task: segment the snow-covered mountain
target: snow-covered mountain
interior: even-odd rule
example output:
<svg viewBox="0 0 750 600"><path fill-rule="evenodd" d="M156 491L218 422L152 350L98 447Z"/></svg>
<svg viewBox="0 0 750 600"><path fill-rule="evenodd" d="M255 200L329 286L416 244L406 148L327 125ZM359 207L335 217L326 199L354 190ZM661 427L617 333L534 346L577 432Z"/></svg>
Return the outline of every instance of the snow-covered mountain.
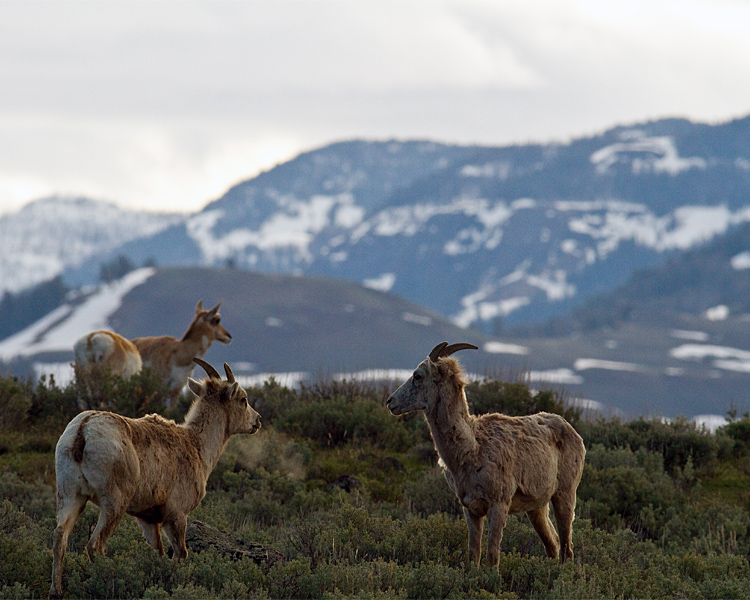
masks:
<svg viewBox="0 0 750 600"><path fill-rule="evenodd" d="M536 322L565 313L591 296L611 290L638 269L663 263L668 257L701 244L750 220L750 121L750 117L719 125L704 125L674 118L615 129L564 145L534 145L503 147L452 146L427 142L342 142L309 152L233 188L202 211L146 239L117 248L137 265L154 256L159 264L233 265L255 271L325 275L343 278L400 295L447 316L459 324L499 332L500 326ZM71 282L87 271L67 272Z"/></svg>
<svg viewBox="0 0 750 600"><path fill-rule="evenodd" d="M30 203L17 212L0 216L0 297L5 291L17 292L58 275L67 269L76 269L85 261L93 257L109 253L124 243L135 239L154 235L166 227L180 221L183 217L176 215L123 210L112 204L79 197L57 197L43 199Z"/></svg>

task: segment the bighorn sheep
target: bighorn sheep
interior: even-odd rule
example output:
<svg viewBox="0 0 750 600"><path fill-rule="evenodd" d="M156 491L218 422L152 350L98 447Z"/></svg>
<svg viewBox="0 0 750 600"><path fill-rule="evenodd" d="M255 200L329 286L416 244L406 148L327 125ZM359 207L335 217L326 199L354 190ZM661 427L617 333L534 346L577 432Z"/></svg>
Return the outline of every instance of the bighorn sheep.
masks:
<svg viewBox="0 0 750 600"><path fill-rule="evenodd" d="M162 380L167 382L172 391L173 397L178 395L187 382L193 371L193 357L203 358L214 340L227 344L231 343L232 337L220 323L221 319L219 312L220 303L210 310L204 310L201 300L196 307L196 313L186 332L180 341L171 336L141 337L131 340L140 354L144 367L151 367Z"/></svg>
<svg viewBox="0 0 750 600"><path fill-rule="evenodd" d="M142 360L138 350L132 342L111 331L98 330L90 333L78 339L74 345L74 352L76 367L84 373L89 372L93 369L102 369L113 373L127 379L141 370L142 366Z"/></svg>
<svg viewBox="0 0 750 600"><path fill-rule="evenodd" d="M95 553L103 554L108 539L125 513L134 515L147 541L160 555L164 554L161 535L162 523L174 551L173 558L184 559L187 555L185 536L188 515L205 496L207 480L231 436L237 433L254 434L260 427L260 415L248 405L247 394L235 379L229 366L225 363L226 380L208 363L196 358L195 362L203 367L210 377L199 383L189 378L189 387L197 397L181 426L154 414L137 419L126 418L109 412L87 411L76 416L68 425L58 441L55 456L57 491L57 526L54 532L51 597L60 597L62 590L62 567L69 534L89 499L100 507L99 520L86 547L92 560Z"/></svg>
<svg viewBox="0 0 750 600"><path fill-rule="evenodd" d="M502 534L508 514L525 511L544 544L548 556L555 558L559 555L561 562L573 557L572 528L577 489L583 471L585 448L582 439L569 423L558 415L541 412L533 415L518 417L495 414L476 416L469 414L460 365L450 355L459 350L477 347L466 343L449 345L445 341L435 347L410 378L389 397L386 405L394 415L423 410L449 484L463 507L469 533L469 558L479 566L484 518L488 516L489 536L487 563L497 568ZM554 508L559 538L549 518L549 502Z"/></svg>

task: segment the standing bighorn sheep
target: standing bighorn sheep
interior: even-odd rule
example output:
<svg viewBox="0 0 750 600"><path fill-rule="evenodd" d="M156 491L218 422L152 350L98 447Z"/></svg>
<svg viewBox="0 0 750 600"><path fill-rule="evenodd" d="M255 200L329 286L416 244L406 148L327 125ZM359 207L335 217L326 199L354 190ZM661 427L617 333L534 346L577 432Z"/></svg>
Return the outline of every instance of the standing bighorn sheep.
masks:
<svg viewBox="0 0 750 600"><path fill-rule="evenodd" d="M184 559L187 555L185 540L187 516L205 496L207 480L232 435L238 433L254 434L260 427L260 416L248 403L247 394L235 379L225 362L226 380L210 365L200 359L194 359L210 376L200 383L189 378L189 387L197 397L181 426L154 414L137 419L126 418L109 412L87 411L78 415L69 423L58 442L55 455L57 490L57 526L54 532L51 597L60 597L62 592L62 565L69 535L89 500L100 507L99 519L87 546L89 556L93 559L95 553L103 554L109 537L126 513L134 516L148 542L160 555L164 554L161 535L162 523L174 552L174 559Z"/></svg>
<svg viewBox="0 0 750 600"><path fill-rule="evenodd" d="M221 302L211 309L204 310L201 300L196 307L196 313L186 332L180 340L170 336L146 337L135 338L132 341L140 354L144 367L151 367L163 381L167 382L172 391L172 397L178 395L192 374L194 358L202 358L208 350L214 340L227 344L231 343L232 337L220 323L221 319L219 312Z"/></svg>
<svg viewBox="0 0 750 600"><path fill-rule="evenodd" d="M470 560L479 566L484 518L488 517L489 537L487 562L497 568L503 529L509 513L525 512L544 544L548 556L555 558L559 555L561 562L573 557L572 528L577 489L583 471L585 448L582 439L570 424L560 416L542 412L530 416L514 417L499 414L469 415L460 365L450 355L459 350L477 347L464 343L450 345L444 342L435 347L410 378L390 396L386 404L394 415L423 410L449 484L461 503L468 526ZM549 502L554 508L559 538L549 518Z"/></svg>

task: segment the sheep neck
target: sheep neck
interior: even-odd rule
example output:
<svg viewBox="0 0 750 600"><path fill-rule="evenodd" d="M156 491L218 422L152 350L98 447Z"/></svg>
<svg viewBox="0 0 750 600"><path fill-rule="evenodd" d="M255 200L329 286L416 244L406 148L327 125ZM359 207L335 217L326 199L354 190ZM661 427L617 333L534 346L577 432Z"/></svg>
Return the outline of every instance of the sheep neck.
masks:
<svg viewBox="0 0 750 600"><path fill-rule="evenodd" d="M225 448L229 438L227 431L226 415L221 411L214 411L206 410L206 407L193 405L185 420L185 427L195 435L196 444L206 468L207 476L212 472Z"/></svg>
<svg viewBox="0 0 750 600"><path fill-rule="evenodd" d="M424 412L438 453L450 472L458 474L461 469L473 465L476 461L476 457L478 445L472 425L472 419L469 413L463 386L460 386L456 392L446 393L446 390L441 388L433 410Z"/></svg>

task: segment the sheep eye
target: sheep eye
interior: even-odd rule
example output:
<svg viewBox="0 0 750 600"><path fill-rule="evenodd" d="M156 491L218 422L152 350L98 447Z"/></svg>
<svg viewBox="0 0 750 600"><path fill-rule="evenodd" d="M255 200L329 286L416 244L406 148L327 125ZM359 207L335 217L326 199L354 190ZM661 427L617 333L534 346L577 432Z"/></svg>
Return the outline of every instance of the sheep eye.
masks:
<svg viewBox="0 0 750 600"><path fill-rule="evenodd" d="M422 375L418 373L414 373L413 376L413 380L416 382L420 381L422 379Z"/></svg>

